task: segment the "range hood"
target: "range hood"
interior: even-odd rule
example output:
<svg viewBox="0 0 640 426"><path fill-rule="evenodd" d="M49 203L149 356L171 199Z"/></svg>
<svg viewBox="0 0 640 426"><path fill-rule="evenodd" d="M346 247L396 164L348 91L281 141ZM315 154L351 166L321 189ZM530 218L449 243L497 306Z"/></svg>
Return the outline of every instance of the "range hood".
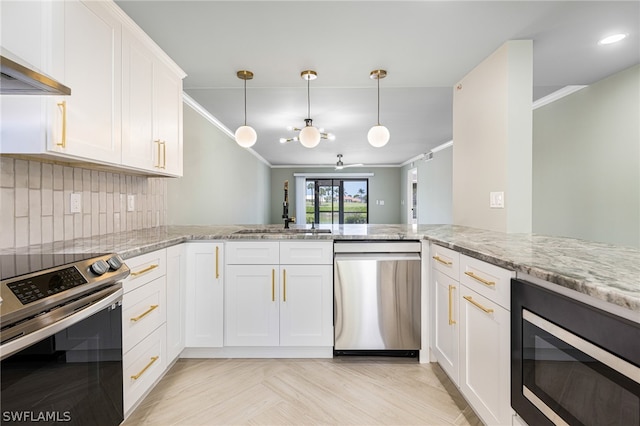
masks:
<svg viewBox="0 0 640 426"><path fill-rule="evenodd" d="M3 55L0 55L0 70L1 74L0 87L0 94L23 95L70 95L72 90L68 87L41 73L19 63Z"/></svg>

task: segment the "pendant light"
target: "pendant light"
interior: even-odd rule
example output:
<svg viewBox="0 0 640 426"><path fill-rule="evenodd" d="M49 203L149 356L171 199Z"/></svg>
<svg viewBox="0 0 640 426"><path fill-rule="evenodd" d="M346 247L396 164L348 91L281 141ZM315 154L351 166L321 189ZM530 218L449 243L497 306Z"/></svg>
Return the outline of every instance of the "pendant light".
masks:
<svg viewBox="0 0 640 426"><path fill-rule="evenodd" d="M254 145L257 139L257 135L255 130L251 127L246 125L246 81L253 79L254 74L250 71L245 70L237 71L237 78L244 80L244 125L239 127L238 128L235 133L235 137L237 144L244 148L248 148Z"/></svg>
<svg viewBox="0 0 640 426"><path fill-rule="evenodd" d="M317 72L310 70L306 70L301 73L301 77L307 81L308 109L307 118L305 120L305 127L301 129L298 137L301 144L307 148L313 148L317 146L321 139L321 132L317 128L313 126L310 116L310 81L317 79Z"/></svg>
<svg viewBox="0 0 640 426"><path fill-rule="evenodd" d="M385 78L388 73L384 70L378 69L380 70L375 70L370 73L370 78L377 80L377 91L378 103L377 118L378 116L377 124L370 129L367 136L368 142L375 147L381 147L387 144L390 138L389 130L384 126L380 124L380 85L380 79Z"/></svg>

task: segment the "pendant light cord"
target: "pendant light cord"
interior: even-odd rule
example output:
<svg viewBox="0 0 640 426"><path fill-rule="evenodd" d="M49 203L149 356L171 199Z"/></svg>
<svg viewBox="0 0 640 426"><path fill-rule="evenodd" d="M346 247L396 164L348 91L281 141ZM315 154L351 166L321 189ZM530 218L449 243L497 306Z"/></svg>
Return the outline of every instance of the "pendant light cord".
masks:
<svg viewBox="0 0 640 426"><path fill-rule="evenodd" d="M244 79L244 124L246 127L247 119L247 109L246 90L246 79Z"/></svg>
<svg viewBox="0 0 640 426"><path fill-rule="evenodd" d="M307 78L308 94L308 119L310 119L310 78ZM308 75L307 77L309 77Z"/></svg>
<svg viewBox="0 0 640 426"><path fill-rule="evenodd" d="M380 97L379 90L380 76L378 73L377 84L377 125L380 126L380 118L379 120L380 114Z"/></svg>

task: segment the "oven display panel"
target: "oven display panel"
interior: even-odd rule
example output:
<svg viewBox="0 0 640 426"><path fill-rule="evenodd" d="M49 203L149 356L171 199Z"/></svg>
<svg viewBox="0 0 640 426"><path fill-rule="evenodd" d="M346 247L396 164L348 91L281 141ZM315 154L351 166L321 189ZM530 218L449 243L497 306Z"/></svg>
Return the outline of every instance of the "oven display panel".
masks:
<svg viewBox="0 0 640 426"><path fill-rule="evenodd" d="M12 291L22 304L25 305L41 299L87 283L88 282L82 275L74 265L73 266L60 270L17 281L7 284L8 288Z"/></svg>

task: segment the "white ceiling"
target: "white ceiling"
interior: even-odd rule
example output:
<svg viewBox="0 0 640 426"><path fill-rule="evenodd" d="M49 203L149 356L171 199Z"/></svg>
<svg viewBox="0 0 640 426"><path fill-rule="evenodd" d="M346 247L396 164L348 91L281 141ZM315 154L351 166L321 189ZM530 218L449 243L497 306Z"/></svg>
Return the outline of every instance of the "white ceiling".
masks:
<svg viewBox="0 0 640 426"><path fill-rule="evenodd" d="M151 1L116 0L119 6L186 71L183 90L233 132L243 121L243 81L236 77L237 70L246 69L255 73L254 79L247 82L247 123L256 129L259 138L253 149L272 165L307 165L334 164L338 153L344 154L344 164L396 165L452 139L452 87L485 58L509 39L530 39L534 41L534 100L566 85L589 84L640 62L640 1L634 1L343 1ZM286 126L302 127L307 114L307 83L299 75L305 69L316 70L318 79L310 83L311 116L315 125L336 134L336 141L322 141L315 149L307 149L297 143L281 145L279 138L295 135ZM380 68L388 70L388 77L380 81L380 121L390 129L391 140L384 148L373 148L366 141L367 130L376 123L376 81L369 78L370 71ZM601 46L596 43L604 36L620 32L628 33L629 37L617 45Z"/></svg>

